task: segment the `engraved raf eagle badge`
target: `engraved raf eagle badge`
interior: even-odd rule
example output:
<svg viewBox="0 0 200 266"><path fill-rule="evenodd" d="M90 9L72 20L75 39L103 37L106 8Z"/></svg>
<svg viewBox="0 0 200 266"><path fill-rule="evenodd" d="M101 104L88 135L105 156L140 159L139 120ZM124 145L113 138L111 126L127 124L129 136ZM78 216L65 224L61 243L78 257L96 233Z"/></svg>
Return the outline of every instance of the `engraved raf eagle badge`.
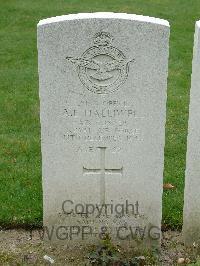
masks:
<svg viewBox="0 0 200 266"><path fill-rule="evenodd" d="M83 53L81 57L77 58L70 57L66 57L67 60L72 63L76 66L79 78L83 85L90 91L97 94L107 94L116 91L120 85L124 83L128 76L129 68L129 64L134 61L134 59L128 60L122 52L117 48L110 46L113 40L112 36L108 33L104 32L100 32L95 35L94 40L94 46L88 49Z"/></svg>

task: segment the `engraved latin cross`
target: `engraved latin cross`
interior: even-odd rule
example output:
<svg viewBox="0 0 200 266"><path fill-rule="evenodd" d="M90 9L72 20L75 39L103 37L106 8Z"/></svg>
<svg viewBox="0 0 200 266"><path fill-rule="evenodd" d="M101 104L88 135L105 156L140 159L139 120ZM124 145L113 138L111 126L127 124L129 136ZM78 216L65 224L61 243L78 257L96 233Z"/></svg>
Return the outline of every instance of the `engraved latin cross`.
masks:
<svg viewBox="0 0 200 266"><path fill-rule="evenodd" d="M105 167L105 159L106 147L98 147L98 148L100 151L100 168L92 169L88 169L90 168L83 167L83 173L84 175L91 174L100 174L100 188L101 204L105 204L105 180L106 174L118 174L122 175L123 171L123 167L114 169L115 168L110 169Z"/></svg>

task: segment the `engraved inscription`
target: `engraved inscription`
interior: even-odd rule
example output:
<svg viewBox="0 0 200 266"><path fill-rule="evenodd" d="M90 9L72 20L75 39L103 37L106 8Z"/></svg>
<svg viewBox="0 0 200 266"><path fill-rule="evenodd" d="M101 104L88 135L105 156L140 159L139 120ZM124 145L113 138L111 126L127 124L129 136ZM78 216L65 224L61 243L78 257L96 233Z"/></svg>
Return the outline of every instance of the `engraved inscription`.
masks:
<svg viewBox="0 0 200 266"><path fill-rule="evenodd" d="M117 142L115 141L121 142L125 141L130 142L137 140L141 140L141 131L139 126L138 128L138 121L142 119L138 115L133 102L127 101L114 100L108 99L110 100L105 100L100 103L86 100L87 101L82 100L78 102L76 106L71 106L69 105L65 107L63 115L69 122L65 132L64 133L64 137L66 141L80 141L89 142L93 141L97 142L100 141Z"/></svg>
<svg viewBox="0 0 200 266"><path fill-rule="evenodd" d="M92 169L88 169L90 168L83 167L83 173L84 175L91 174L100 174L101 176L100 186L100 190L101 204L105 204L105 178L106 174L118 174L122 175L123 171L123 167L115 169L109 169L105 167L105 157L106 147L96 147L100 149L100 168Z"/></svg>
<svg viewBox="0 0 200 266"><path fill-rule="evenodd" d="M128 76L129 68L129 64L134 61L134 59L128 60L123 53L119 49L110 45L113 39L109 33L104 32L100 32L95 35L94 42L94 46L85 51L81 57L77 58L70 57L66 57L67 60L72 63L77 67L78 75L80 79L83 84L88 90L97 94L107 94L116 91L120 85L124 83Z"/></svg>

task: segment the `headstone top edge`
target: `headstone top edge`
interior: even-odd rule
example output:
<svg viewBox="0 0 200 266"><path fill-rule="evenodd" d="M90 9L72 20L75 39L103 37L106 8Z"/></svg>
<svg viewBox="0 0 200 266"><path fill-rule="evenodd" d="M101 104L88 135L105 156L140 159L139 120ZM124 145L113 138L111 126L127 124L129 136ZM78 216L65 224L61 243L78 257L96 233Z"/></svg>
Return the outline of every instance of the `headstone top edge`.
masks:
<svg viewBox="0 0 200 266"><path fill-rule="evenodd" d="M145 22L154 24L158 24L163 26L170 27L170 25L168 21L163 19L152 17L140 15L130 14L124 13L104 12L98 12L94 13L82 13L66 15L58 16L40 20L38 24L37 25L38 27L50 24L59 22L72 20L87 19L97 18L101 19L120 19L137 21L141 22Z"/></svg>
<svg viewBox="0 0 200 266"><path fill-rule="evenodd" d="M196 22L197 27L200 28L200 20Z"/></svg>

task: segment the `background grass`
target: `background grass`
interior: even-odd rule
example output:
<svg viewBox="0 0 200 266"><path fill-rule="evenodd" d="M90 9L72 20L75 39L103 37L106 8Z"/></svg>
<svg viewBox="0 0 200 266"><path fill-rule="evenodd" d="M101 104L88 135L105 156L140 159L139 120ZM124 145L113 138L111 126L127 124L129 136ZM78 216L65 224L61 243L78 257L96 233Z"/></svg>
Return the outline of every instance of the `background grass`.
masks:
<svg viewBox="0 0 200 266"><path fill-rule="evenodd" d="M194 28L195 20L200 19L200 0L64 0L37 0L33 1L27 0L0 0L0 18L1 57L0 112L0 225L21 225L25 224L38 225L42 224L42 199L41 176L40 133L37 64L36 35L36 25L40 19L53 16L71 13L106 11L133 13L163 18L169 20L171 27L169 73L166 136L165 161L165 183L170 182L176 186L176 190L164 192L163 202L163 223L172 227L180 227L182 223L183 193L188 113L188 105Z"/></svg>

